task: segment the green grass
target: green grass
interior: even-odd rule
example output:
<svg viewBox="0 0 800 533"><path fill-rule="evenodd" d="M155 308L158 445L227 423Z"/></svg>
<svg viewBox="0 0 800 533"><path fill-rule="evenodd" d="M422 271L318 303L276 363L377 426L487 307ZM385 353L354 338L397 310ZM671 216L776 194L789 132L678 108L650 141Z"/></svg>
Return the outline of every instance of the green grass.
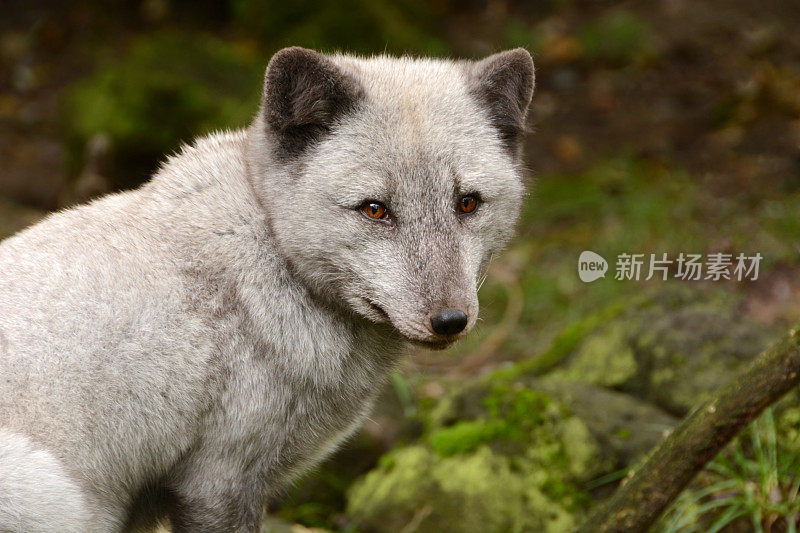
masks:
<svg viewBox="0 0 800 533"><path fill-rule="evenodd" d="M772 531L785 531L789 533L796 533L800 511L800 449L783 447L779 442L772 409L769 409L723 452L707 466L700 485L683 492L666 513L655 530L664 533L716 532L737 523L757 533L768 533Z"/></svg>

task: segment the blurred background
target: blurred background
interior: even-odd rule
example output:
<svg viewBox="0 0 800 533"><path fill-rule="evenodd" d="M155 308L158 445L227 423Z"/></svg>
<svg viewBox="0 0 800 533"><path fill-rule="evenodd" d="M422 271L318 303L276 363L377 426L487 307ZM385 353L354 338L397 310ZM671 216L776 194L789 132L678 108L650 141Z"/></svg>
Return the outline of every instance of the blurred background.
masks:
<svg viewBox="0 0 800 533"><path fill-rule="evenodd" d="M534 2L506 0L345 0L341 1L175 0L49 2L5 0L0 4L0 239L54 211L108 192L137 186L180 144L214 129L246 126L257 107L264 68L271 54L289 44L322 50L474 58L521 45L535 54L537 81L525 154L530 186L517 238L506 254L495 259L480 293L483 319L468 340L448 352L415 351L388 383L377 408L365 427L334 456L270 505L272 530L393 531L569 531L696 404L800 317L800 2L727 0L545 0ZM702 473L653 530L657 531L794 531L800 509L800 410L794 394L761 417ZM614 280L614 264L619 253L668 254L671 259L682 253L762 254L758 280L682 281L672 280ZM582 250L596 251L611 263L606 277L586 284L577 277L577 259Z"/></svg>

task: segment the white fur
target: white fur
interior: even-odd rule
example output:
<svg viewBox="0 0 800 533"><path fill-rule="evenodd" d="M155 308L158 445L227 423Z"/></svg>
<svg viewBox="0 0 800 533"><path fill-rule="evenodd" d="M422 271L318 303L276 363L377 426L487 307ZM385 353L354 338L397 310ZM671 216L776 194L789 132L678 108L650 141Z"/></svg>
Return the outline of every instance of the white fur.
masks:
<svg viewBox="0 0 800 533"><path fill-rule="evenodd" d="M431 312L444 306L461 306L470 313L470 328L477 315L476 283L488 258L510 237L523 190L517 165L503 150L486 111L468 94L468 64L381 58L367 60L336 56L331 59L362 84L367 99L297 161L277 160L274 141L265 132L262 114L248 130L210 135L181 150L144 186L56 214L0 244L0 531L115 531L152 526L161 512L169 512L177 531L255 531L267 499L328 454L359 425L399 355L404 339L420 342L438 340L426 325ZM372 195L391 196L399 223L391 230L366 219L351 205ZM479 192L485 202L470 220L457 218L453 207L458 189ZM386 310L383 317L370 304Z"/></svg>

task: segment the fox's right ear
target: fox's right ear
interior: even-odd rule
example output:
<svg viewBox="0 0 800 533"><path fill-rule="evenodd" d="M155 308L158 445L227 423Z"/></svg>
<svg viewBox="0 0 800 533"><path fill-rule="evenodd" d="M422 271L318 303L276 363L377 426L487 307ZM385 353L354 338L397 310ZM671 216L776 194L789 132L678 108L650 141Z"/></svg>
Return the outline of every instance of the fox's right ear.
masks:
<svg viewBox="0 0 800 533"><path fill-rule="evenodd" d="M337 67L330 59L315 51L299 47L291 47L280 50L272 57L266 71L262 107L265 125L277 138L282 158L291 158L299 155L329 130L337 120L354 108L362 97L363 92L355 79Z"/></svg>

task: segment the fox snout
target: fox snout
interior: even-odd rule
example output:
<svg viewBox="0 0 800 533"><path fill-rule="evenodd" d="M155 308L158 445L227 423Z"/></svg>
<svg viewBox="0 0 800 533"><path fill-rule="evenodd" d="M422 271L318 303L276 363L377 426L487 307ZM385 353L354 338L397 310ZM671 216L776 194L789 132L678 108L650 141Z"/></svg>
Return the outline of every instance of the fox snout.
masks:
<svg viewBox="0 0 800 533"><path fill-rule="evenodd" d="M477 320L478 308L477 298L466 298L462 301L453 302L449 297L448 301L428 306L428 312L417 318L417 335L409 335L409 340L420 343L430 348L441 349L448 347L458 340L467 335Z"/></svg>
<svg viewBox="0 0 800 533"><path fill-rule="evenodd" d="M430 326L433 332L439 335L454 335L462 332L468 324L468 315L463 311L459 309L445 309L430 317Z"/></svg>
<svg viewBox="0 0 800 533"><path fill-rule="evenodd" d="M403 299L386 298L381 306L374 302L371 307L381 310L380 316L373 317L377 321L386 321L392 324L401 335L409 342L433 349L443 349L448 347L468 333L476 321L478 313L477 293L469 297L465 297L463 302L452 302L451 298L445 299L451 301L444 303L435 303L422 299L418 300L416 306Z"/></svg>

